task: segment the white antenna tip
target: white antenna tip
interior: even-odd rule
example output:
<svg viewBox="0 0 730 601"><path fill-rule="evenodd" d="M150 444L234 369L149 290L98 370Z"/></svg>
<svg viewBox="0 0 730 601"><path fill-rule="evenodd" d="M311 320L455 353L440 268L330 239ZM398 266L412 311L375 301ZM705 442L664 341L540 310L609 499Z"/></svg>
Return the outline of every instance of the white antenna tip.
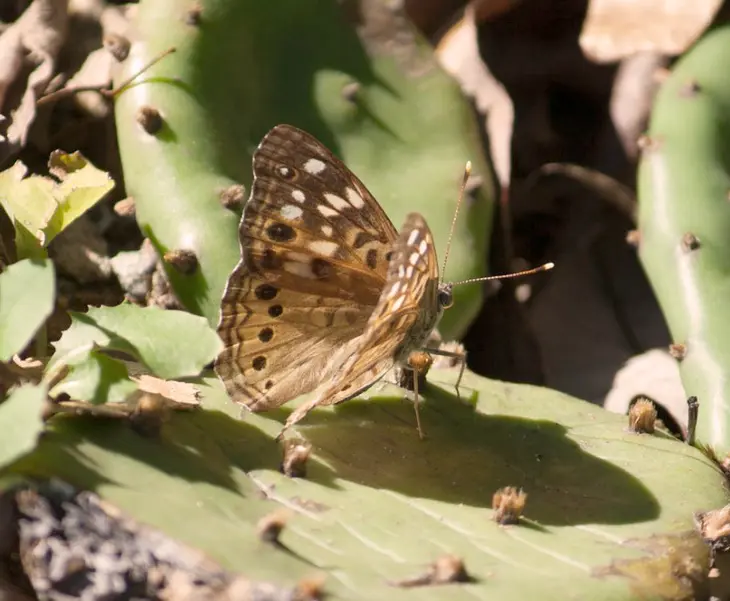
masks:
<svg viewBox="0 0 730 601"><path fill-rule="evenodd" d="M466 162L465 171L468 175L469 174L471 173L472 165L471 161L468 161Z"/></svg>
<svg viewBox="0 0 730 601"><path fill-rule="evenodd" d="M549 262L545 264L544 263L543 269L545 270L549 270L554 268L555 264L553 262Z"/></svg>

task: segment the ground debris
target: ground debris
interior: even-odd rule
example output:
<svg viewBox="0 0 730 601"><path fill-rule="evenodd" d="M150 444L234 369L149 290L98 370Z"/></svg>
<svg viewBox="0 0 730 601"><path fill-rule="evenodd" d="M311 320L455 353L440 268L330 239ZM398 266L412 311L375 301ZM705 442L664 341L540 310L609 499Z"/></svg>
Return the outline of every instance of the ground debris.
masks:
<svg viewBox="0 0 730 601"><path fill-rule="evenodd" d="M518 524L526 505L527 495L523 490L508 486L501 488L494 493L492 502L493 514L493 519L498 523L502 525Z"/></svg>
<svg viewBox="0 0 730 601"><path fill-rule="evenodd" d="M284 587L269 583L253 582L240 575L225 571L202 553L175 541L155 529L139 524L92 492L77 490L65 483L55 480L36 486L21 486L7 492L0 498L0 533L4 542L0 547L0 564L3 574L18 574L9 584L29 594L34 591L40 600L68 601L72 599L112 601L131 598L176 601L198 600L203 601L303 601L320 598L321 586L314 597L308 588L299 585Z"/></svg>
<svg viewBox="0 0 730 601"><path fill-rule="evenodd" d="M0 35L0 55L3 59L0 63L0 114L8 118L3 125L5 139L0 138L0 159L7 158L25 144L30 126L36 117L36 101L45 91L54 75L57 57L65 41L68 30L68 0L35 0L21 16ZM11 91L26 76L21 97L11 97Z"/></svg>
<svg viewBox="0 0 730 601"><path fill-rule="evenodd" d="M403 588L438 585L454 583L472 583L476 581L466 570L463 560L459 557L452 555L444 555L431 564L426 572L417 576L398 581L390 582L391 586Z"/></svg>

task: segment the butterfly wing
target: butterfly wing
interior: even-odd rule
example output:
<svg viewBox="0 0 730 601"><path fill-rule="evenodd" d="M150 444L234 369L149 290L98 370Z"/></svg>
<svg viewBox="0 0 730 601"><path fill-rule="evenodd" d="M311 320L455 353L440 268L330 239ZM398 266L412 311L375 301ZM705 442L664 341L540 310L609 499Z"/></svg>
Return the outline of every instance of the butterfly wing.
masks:
<svg viewBox="0 0 730 601"><path fill-rule="evenodd" d="M401 229L394 247L385 285L377 305L371 314L364 332L353 344L348 358L329 384L324 386L312 400L302 405L290 414L284 428L288 428L299 421L314 407L339 403L351 398L377 381L398 361L405 360L410 352L420 347L433 329L440 314L438 302L438 267L432 235L423 217L416 213L410 213Z"/></svg>
<svg viewBox="0 0 730 601"><path fill-rule="evenodd" d="M338 159L312 136L289 125L278 125L264 137L253 157L254 178L250 197L245 207L239 228L241 260L228 279L222 301L218 332L225 345L214 366L231 397L254 411L271 409L315 388L339 367L338 357L360 336L385 284L390 246L398 235L388 217L359 179Z"/></svg>

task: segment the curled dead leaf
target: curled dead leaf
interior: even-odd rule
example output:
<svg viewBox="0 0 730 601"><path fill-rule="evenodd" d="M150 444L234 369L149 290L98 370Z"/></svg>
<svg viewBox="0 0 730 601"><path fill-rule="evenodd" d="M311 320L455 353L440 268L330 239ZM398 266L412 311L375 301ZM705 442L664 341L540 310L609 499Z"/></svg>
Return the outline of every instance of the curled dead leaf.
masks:
<svg viewBox="0 0 730 601"><path fill-rule="evenodd" d="M693 2L678 2L670 0L591 0L579 41L581 48L589 59L601 63L618 61L638 52L652 51L675 56L685 51L702 33L710 23L722 3L718 0L697 0Z"/></svg>
<svg viewBox="0 0 730 601"><path fill-rule="evenodd" d="M458 81L464 93L473 99L479 111L485 115L487 130L490 142L490 153L498 179L504 190L509 186L511 175L511 146L514 116L512 101L503 85L496 79L482 59L479 50L477 29L474 6L468 6L462 19L457 23L443 36L436 49L436 55L442 67Z"/></svg>

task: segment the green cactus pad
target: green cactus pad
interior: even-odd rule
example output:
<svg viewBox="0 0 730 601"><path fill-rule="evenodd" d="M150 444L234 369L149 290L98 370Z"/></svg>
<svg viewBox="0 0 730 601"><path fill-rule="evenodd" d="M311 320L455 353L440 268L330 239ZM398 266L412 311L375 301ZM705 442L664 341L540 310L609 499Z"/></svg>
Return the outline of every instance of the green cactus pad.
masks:
<svg viewBox="0 0 730 601"><path fill-rule="evenodd" d="M75 485L94 489L137 519L202 550L226 567L253 579L288 585L319 571L327 575L325 589L335 599L597 599L688 599L707 590L709 550L693 530L692 513L726 504L728 497L720 470L699 451L664 434L633 434L626 431L626 418L551 390L491 381L467 373L461 389L462 401L453 395L454 371L431 371L422 416L427 440L418 440L412 406L398 389L372 390L372 398L312 412L297 430L314 445L305 479L289 479L280 473L281 451L273 439L290 409L237 419L242 410L230 403L215 378L202 381L204 411L175 414L158 440L142 438L123 425L91 419L57 418L36 452L13 465L12 474L61 477ZM392 584L425 573L430 562L450 553L461 558L474 582L405 589ZM528 496L523 518L518 525L501 526L492 521L492 493L504 486L522 487ZM257 520L284 505L293 513L276 547L257 538Z"/></svg>
<svg viewBox="0 0 730 601"><path fill-rule="evenodd" d="M730 378L727 373L730 366L730 323L727 317L727 302L730 297L730 251L726 248L730 226L730 151L730 71L716 67L730 62L730 27L726 26L710 31L678 62L657 95L639 171L639 255L667 321L674 341L684 353L679 367L686 394L698 397L700 406L697 439L713 446L719 454L730 452Z"/></svg>
<svg viewBox="0 0 730 601"><path fill-rule="evenodd" d="M168 270L174 288L186 307L216 324L223 285L238 259L237 214L220 206L220 193L234 184L251 185L251 154L263 135L277 123L291 123L313 134L346 162L384 206L397 228L409 211L421 211L431 225L442 260L466 160L472 160L474 172L482 181L464 202L446 275L452 282L483 274L490 227L492 180L479 140L479 125L455 82L438 67L429 48L398 10L376 3L364 3L358 15L333 0L301 1L208 0L192 3L169 0L149 0L140 2L135 43L116 81L122 81L169 47L177 49L119 95L116 102L117 127L127 192L136 199L138 221L161 252L183 248L196 252L200 269L190 276ZM441 331L448 339L462 334L481 305L481 288L477 285L456 288L457 310L446 312ZM158 131L149 134L135 121L142 106L153 106L163 118ZM201 9L193 19L189 11L197 5Z"/></svg>

